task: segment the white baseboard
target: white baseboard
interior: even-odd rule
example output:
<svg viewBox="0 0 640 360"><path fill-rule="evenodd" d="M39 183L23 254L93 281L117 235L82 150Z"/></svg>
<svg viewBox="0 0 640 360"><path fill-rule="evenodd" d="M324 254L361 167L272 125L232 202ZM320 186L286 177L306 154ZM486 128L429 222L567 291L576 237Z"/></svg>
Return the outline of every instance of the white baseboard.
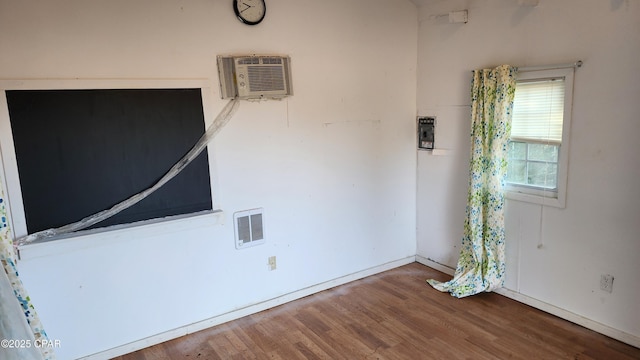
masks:
<svg viewBox="0 0 640 360"><path fill-rule="evenodd" d="M431 259L418 255L416 255L416 262L418 262L426 266L430 267L434 269L442 272L449 275L453 276L455 269L446 265L437 262Z"/></svg>
<svg viewBox="0 0 640 360"><path fill-rule="evenodd" d="M408 264L415 262L417 257L410 255L409 257L390 262L351 274L302 289L262 302L231 311L208 319L159 334L114 348L80 358L77 360L105 360L126 354L205 329L230 321L284 304L325 290Z"/></svg>
<svg viewBox="0 0 640 360"><path fill-rule="evenodd" d="M630 345L636 347L640 348L640 337L629 334L581 316L564 309L555 306L506 288L502 288L494 291L496 293L551 314L558 317L599 333ZM453 276L455 269L420 255L416 255L416 261L422 264L442 272Z"/></svg>
<svg viewBox="0 0 640 360"><path fill-rule="evenodd" d="M271 308L344 284L414 262L414 261L450 275L454 275L455 269L420 255L416 255L384 264L299 290L279 297L255 304L176 329L172 330L101 352L83 357L78 360L98 360L109 359L126 354L205 329ZM640 337L635 336L594 321L555 306L505 288L494 291L496 293L546 312L635 347L640 348Z"/></svg>
<svg viewBox="0 0 640 360"><path fill-rule="evenodd" d="M551 314L609 337L635 347L640 348L640 337L627 333L581 316L564 309L555 306L506 288L502 288L494 291L496 293L509 298Z"/></svg>

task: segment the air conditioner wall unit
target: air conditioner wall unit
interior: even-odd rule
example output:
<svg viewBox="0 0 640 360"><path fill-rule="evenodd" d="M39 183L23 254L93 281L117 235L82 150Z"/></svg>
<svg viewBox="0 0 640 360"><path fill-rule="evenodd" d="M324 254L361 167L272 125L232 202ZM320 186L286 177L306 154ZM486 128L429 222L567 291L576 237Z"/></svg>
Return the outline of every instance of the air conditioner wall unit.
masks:
<svg viewBox="0 0 640 360"><path fill-rule="evenodd" d="M293 95L291 77L290 58L287 56L265 55L251 55L249 56L218 56L217 60L220 85L220 90L221 98L226 99L230 98L251 99L277 99Z"/></svg>

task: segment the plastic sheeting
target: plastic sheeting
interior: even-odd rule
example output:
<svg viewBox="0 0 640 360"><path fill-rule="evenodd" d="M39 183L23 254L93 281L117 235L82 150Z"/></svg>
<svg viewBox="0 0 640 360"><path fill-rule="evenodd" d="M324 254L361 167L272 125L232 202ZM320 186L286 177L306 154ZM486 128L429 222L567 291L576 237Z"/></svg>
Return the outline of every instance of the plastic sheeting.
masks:
<svg viewBox="0 0 640 360"><path fill-rule="evenodd" d="M49 229L34 233L20 238L16 240L15 245L20 246L55 236L78 231L87 228L108 218L134 205L148 196L165 184L179 173L205 149L208 144L228 122L236 112L239 106L239 99L232 99L227 104L220 112L212 123L207 129L203 135L187 154L182 158L156 183L151 187L117 204L110 208L84 218L74 223L57 228Z"/></svg>

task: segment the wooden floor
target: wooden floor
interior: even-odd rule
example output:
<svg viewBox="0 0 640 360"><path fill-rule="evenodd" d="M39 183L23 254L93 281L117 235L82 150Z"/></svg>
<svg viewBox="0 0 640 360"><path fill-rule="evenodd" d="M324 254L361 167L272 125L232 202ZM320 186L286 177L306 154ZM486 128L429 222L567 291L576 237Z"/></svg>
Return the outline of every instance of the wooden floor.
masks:
<svg viewBox="0 0 640 360"><path fill-rule="evenodd" d="M408 265L322 292L287 304L120 357L115 360L215 359L519 359L640 359L640 349L630 346L494 293L486 293L462 299L456 299L445 293L441 293L428 286L424 280L431 278L448 281L449 276L417 263Z"/></svg>

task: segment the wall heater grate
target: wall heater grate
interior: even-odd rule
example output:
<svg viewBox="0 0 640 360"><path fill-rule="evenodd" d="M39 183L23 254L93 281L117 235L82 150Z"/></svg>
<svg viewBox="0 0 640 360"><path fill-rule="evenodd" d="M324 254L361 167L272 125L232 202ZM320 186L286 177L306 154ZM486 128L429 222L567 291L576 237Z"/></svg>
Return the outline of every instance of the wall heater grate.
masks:
<svg viewBox="0 0 640 360"><path fill-rule="evenodd" d="M247 210L234 213L235 235L235 245L236 249L241 249L265 243L263 208L255 209Z"/></svg>

